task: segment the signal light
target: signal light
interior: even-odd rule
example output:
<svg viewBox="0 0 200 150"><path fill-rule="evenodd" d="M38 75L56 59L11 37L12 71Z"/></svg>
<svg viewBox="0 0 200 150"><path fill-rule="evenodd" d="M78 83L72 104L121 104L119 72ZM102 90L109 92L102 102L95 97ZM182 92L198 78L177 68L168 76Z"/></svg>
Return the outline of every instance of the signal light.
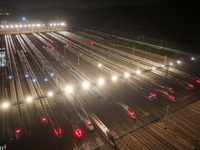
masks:
<svg viewBox="0 0 200 150"><path fill-rule="evenodd" d="M169 89L170 90L172 90L171 86Z"/></svg>
<svg viewBox="0 0 200 150"><path fill-rule="evenodd" d="M53 73L51 73L51 77L52 77L56 74Z"/></svg>
<svg viewBox="0 0 200 150"><path fill-rule="evenodd" d="M192 88L193 86L193 85L188 83L188 86Z"/></svg>
<svg viewBox="0 0 200 150"><path fill-rule="evenodd" d="M45 116L43 119L42 117L42 121L45 122L46 120Z"/></svg>
<svg viewBox="0 0 200 150"><path fill-rule="evenodd" d="M53 41L49 41L53 44L55 42Z"/></svg>
<svg viewBox="0 0 200 150"><path fill-rule="evenodd" d="M14 132L16 133L20 133L21 131L21 129L18 129Z"/></svg>

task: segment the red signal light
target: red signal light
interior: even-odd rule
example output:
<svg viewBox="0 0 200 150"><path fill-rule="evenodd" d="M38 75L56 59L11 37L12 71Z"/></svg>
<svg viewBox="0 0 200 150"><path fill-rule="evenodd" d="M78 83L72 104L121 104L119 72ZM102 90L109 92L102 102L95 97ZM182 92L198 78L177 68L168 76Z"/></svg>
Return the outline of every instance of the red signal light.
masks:
<svg viewBox="0 0 200 150"><path fill-rule="evenodd" d="M90 122L89 120L88 125L92 125L91 120Z"/></svg>
<svg viewBox="0 0 200 150"><path fill-rule="evenodd" d="M21 129L18 129L14 132L16 133L20 133L21 131Z"/></svg>
<svg viewBox="0 0 200 150"><path fill-rule="evenodd" d="M45 116L43 119L42 117L42 121L45 122L46 120Z"/></svg>

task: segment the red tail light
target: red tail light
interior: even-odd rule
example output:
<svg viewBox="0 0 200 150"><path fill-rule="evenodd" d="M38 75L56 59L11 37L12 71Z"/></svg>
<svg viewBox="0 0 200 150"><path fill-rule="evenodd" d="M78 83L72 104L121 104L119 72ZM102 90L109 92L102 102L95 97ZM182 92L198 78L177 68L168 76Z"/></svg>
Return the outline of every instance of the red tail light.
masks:
<svg viewBox="0 0 200 150"><path fill-rule="evenodd" d="M55 41L51 41L52 45L54 42Z"/></svg>
<svg viewBox="0 0 200 150"><path fill-rule="evenodd" d="M169 89L170 90L172 90L171 86Z"/></svg>
<svg viewBox="0 0 200 150"><path fill-rule="evenodd" d="M54 127L54 131L57 136L58 134L58 133L56 129Z"/></svg>
<svg viewBox="0 0 200 150"><path fill-rule="evenodd" d="M199 79L195 81L198 83L200 83L200 79Z"/></svg>
<svg viewBox="0 0 200 150"><path fill-rule="evenodd" d="M175 99L175 97L170 95L167 96L171 99Z"/></svg>
<svg viewBox="0 0 200 150"><path fill-rule="evenodd" d="M54 133L57 135L62 133L62 131L60 127L59 126L58 130L54 128Z"/></svg>
<svg viewBox="0 0 200 150"><path fill-rule="evenodd" d="M129 110L128 112L131 116L135 116L135 112L133 110Z"/></svg>
<svg viewBox="0 0 200 150"><path fill-rule="evenodd" d="M89 42L89 44L91 44L92 46L92 44L96 45L96 43L94 42Z"/></svg>
<svg viewBox="0 0 200 150"><path fill-rule="evenodd" d="M156 94L154 93L150 93L150 96L155 97L156 97Z"/></svg>
<svg viewBox="0 0 200 150"><path fill-rule="evenodd" d="M55 49L55 46L52 46L51 49Z"/></svg>
<svg viewBox="0 0 200 150"><path fill-rule="evenodd" d="M63 133L62 132L61 128L59 128L59 134Z"/></svg>
<svg viewBox="0 0 200 150"><path fill-rule="evenodd" d="M81 137L82 135L82 131L79 129L78 128L75 132L78 137Z"/></svg>
<svg viewBox="0 0 200 150"><path fill-rule="evenodd" d="M188 87L191 87L192 89L193 85L188 83Z"/></svg>

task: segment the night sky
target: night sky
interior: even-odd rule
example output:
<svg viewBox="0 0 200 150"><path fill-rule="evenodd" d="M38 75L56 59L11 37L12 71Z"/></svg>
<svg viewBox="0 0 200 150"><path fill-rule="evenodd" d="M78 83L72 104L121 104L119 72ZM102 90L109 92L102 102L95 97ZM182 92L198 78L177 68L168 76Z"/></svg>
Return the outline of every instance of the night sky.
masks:
<svg viewBox="0 0 200 150"><path fill-rule="evenodd" d="M10 4L19 6L19 8L24 9L37 7L41 7L58 6L63 6L75 8L82 8L87 7L85 8L91 7L96 8L113 6L130 5L142 5L155 2L158 1L163 1L161 0L2 0L0 4Z"/></svg>

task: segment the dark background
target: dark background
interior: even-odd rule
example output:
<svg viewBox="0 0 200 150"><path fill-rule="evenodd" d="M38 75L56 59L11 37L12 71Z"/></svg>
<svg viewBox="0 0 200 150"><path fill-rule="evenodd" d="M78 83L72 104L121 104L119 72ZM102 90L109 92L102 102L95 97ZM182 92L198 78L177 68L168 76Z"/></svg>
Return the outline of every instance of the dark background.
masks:
<svg viewBox="0 0 200 150"><path fill-rule="evenodd" d="M168 0L164 1L152 1L148 3L147 1L142 1L143 5L136 5L119 6L100 8L89 7L77 8L69 8L64 5L62 6L57 6L42 8L34 8L20 11L6 18L12 22L10 23L20 21L22 17L26 17L30 22L39 21L50 22L48 21L64 20L69 27L81 27L88 28L121 36L131 38L135 38L139 36L145 38L164 39L164 41L175 41L184 43L188 43L194 46L199 47L200 43L200 20L199 22L200 14L198 1L180 0ZM101 3L107 2L105 1L95 1ZM113 1L112 5L113 4L119 5ZM121 1L117 1L120 5L121 5ZM134 1L135 3L140 1ZM98 6L104 6L99 4Z"/></svg>

